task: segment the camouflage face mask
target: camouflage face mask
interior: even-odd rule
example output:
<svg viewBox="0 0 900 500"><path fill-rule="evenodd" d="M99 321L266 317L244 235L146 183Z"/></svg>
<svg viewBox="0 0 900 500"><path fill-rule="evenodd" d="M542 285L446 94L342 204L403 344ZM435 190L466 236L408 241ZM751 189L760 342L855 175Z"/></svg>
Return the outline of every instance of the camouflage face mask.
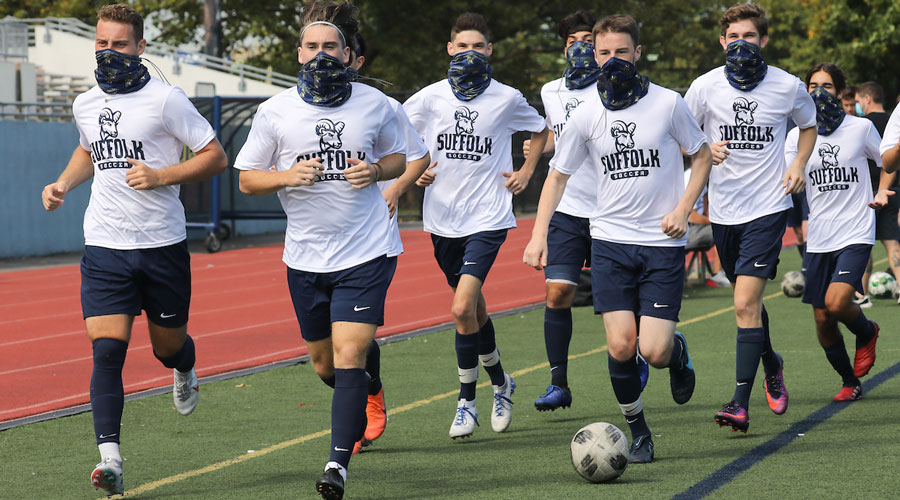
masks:
<svg viewBox="0 0 900 500"><path fill-rule="evenodd" d="M350 98L352 91L352 80L356 79L340 60L324 52L319 52L313 59L304 64L299 72L297 90L301 98L307 103L318 106L331 107L338 107Z"/></svg>
<svg viewBox="0 0 900 500"><path fill-rule="evenodd" d="M98 84L102 91L108 94L125 94L137 91L144 87L150 80L150 76L146 67L142 64L140 56L133 56L117 52L111 49L96 51L97 68L94 73Z"/></svg>

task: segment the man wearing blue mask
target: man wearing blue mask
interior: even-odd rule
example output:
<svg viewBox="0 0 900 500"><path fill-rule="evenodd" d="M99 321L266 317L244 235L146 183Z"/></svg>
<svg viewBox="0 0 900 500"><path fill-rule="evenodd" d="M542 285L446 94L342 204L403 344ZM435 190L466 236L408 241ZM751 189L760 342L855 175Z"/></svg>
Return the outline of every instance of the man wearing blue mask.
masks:
<svg viewBox="0 0 900 500"><path fill-rule="evenodd" d="M124 398L122 371L135 317L146 311L149 334L154 353L164 366L174 370L174 405L181 414L189 415L198 404L199 384L194 368L195 345L187 330L191 291L190 257L187 249L184 209L179 199L179 184L204 180L223 172L228 161L214 131L181 90L150 76L140 57L145 47L142 16L125 4L115 4L99 9L95 47L98 67L95 73L98 85L76 98L73 108L80 143L57 182L45 186L41 197L46 211L59 209L69 191L92 177L91 197L84 219L85 249L81 264L82 283L81 296L86 329L94 351L90 393L93 420L101 461L91 473L92 484L110 495L124 493L122 459L119 448ZM182 146L187 146L197 155L181 163Z"/></svg>
<svg viewBox="0 0 900 500"><path fill-rule="evenodd" d="M648 363L659 369L669 368L672 397L680 405L691 399L696 379L684 336L675 331L684 286L686 232L689 216L709 176L711 157L706 138L680 94L653 84L634 67L641 54L638 25L630 15L611 15L598 22L592 30L596 63L601 67L593 94L584 94L585 102L573 112L557 142L550 172L542 191L533 233L522 260L538 270L548 266L548 227L567 188L569 177L586 168L594 170L596 193L590 219L592 288L595 312L602 315L607 337L609 373L614 393L632 434L630 463L651 463L655 448L643 413L641 381L636 358L640 330L640 351ZM685 188L682 150L691 157L693 173Z"/></svg>
<svg viewBox="0 0 900 500"><path fill-rule="evenodd" d="M322 497L330 500L343 498L349 462L356 443L364 437L370 378L365 368L377 327L384 323L385 297L396 267L396 254L392 253L389 209L376 182L396 178L405 172L405 137L399 118L385 95L369 86L351 81L356 77L347 68L351 50L349 44L358 29L357 9L347 2L314 2L305 6L298 52L300 67L298 85L280 92L259 106L247 140L233 165L240 170L240 190L249 195L277 194L287 217L284 254L288 285L301 332L317 375L333 389L330 456L315 487Z"/></svg>
<svg viewBox="0 0 900 500"><path fill-rule="evenodd" d="M568 350L573 331L571 310L582 268L590 262L591 237L589 216L596 203L596 175L592 168L582 168L575 174L550 222L548 237L548 265L544 269L546 284L546 303L544 323L544 336L551 377L550 386L533 404L538 411L554 411L571 405L572 397L567 378ZM564 40L567 65L564 76L542 86L541 95L551 134L544 152L552 151L557 137L561 134L570 116L589 97L596 96L596 82L600 74L600 66L595 62L592 30L596 20L589 12L580 10L567 16L560 22L559 35ZM644 361L641 365L643 381L648 373L648 365ZM530 140L522 146L527 156L530 151Z"/></svg>
<svg viewBox="0 0 900 500"><path fill-rule="evenodd" d="M725 52L725 64L696 79L684 97L710 140L714 164L709 181L710 219L713 225L715 243L724 269L733 286L737 328L736 385L734 396L714 417L719 425L746 432L749 426L749 398L760 360L764 364L766 394L770 409L778 415L787 411L788 398L783 377L783 360L773 349L770 341L768 316L762 301L767 280L775 278L788 209L792 207L791 194L804 190L803 171L816 139L815 107L801 80L780 69L767 65L760 52L768 42L768 23L763 10L753 4L739 4L728 9L720 20L721 32L720 42ZM785 162L783 151L788 118L792 118L799 128L797 155L789 167Z"/></svg>
<svg viewBox="0 0 900 500"><path fill-rule="evenodd" d="M424 230L431 233L436 259L454 293L451 310L456 327L455 341L460 388L456 411L449 433L453 439L471 436L478 424L475 397L479 360L489 374L494 392L491 422L494 432L504 432L510 424L515 381L503 371L492 325L482 291L483 284L509 229L517 227L511 204L513 194L522 192L531 178L549 133L543 119L518 91L493 79L489 57L493 50L486 21L479 14L465 13L457 19L451 31L447 52L452 58L447 78L426 87L408 99L404 107L412 124L424 138L437 167L423 175L419 184L431 184L426 188L423 209ZM520 170L512 171L511 136L518 131L531 131L533 148Z"/></svg>

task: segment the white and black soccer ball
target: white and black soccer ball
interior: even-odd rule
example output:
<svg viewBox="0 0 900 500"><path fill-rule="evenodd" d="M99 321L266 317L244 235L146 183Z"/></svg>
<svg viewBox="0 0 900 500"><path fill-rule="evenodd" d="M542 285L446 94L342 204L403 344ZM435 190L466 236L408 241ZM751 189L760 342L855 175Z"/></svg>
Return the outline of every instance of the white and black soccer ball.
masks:
<svg viewBox="0 0 900 500"><path fill-rule="evenodd" d="M784 294L789 297L798 297L802 295L805 289L805 277L800 271L790 271L785 274L781 283L781 288Z"/></svg>
<svg viewBox="0 0 900 500"><path fill-rule="evenodd" d="M887 273L882 271L880 271L871 273L868 285L869 294L877 298L888 298L892 297L894 292L897 288L897 283L894 277Z"/></svg>
<svg viewBox="0 0 900 500"><path fill-rule="evenodd" d="M571 459L576 472L584 478L591 482L596 483L611 481L623 474L628 464L629 450L627 437L620 429L610 423L602 422L594 422L580 429L574 436L571 442Z"/></svg>

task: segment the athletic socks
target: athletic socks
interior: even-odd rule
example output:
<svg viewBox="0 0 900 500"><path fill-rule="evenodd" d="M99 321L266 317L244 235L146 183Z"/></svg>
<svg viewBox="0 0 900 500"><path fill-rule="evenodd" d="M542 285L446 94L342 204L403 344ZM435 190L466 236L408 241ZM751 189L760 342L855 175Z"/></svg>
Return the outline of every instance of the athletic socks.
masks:
<svg viewBox="0 0 900 500"><path fill-rule="evenodd" d="M856 319L852 321L844 323L850 331L852 333L856 336L856 348L858 349L868 344L875 335L875 331L872 322L868 320L860 308L860 312Z"/></svg>
<svg viewBox="0 0 900 500"><path fill-rule="evenodd" d="M373 396L378 394L382 387L382 383L380 377L380 348L377 342L373 339L367 351L365 370L370 378L368 386L368 394Z"/></svg>
<svg viewBox="0 0 900 500"><path fill-rule="evenodd" d="M843 386L848 387L853 387L859 384L859 380L854 374L854 370L848 355L843 338L839 338L835 343L828 347L823 348L827 359L835 370L842 378Z"/></svg>
<svg viewBox="0 0 900 500"><path fill-rule="evenodd" d="M486 322L482 327L477 335L478 341L478 348L479 358L482 365L490 377L492 385L497 386L502 386L506 383L505 375L500 360L499 352L496 346L494 328L491 320L489 317Z"/></svg>
<svg viewBox="0 0 900 500"><path fill-rule="evenodd" d="M761 313L763 333L764 331L763 349L761 357L764 368L765 374L776 374L781 367L781 363L777 355L772 346L770 337L769 324L769 318L765 308L763 305Z"/></svg>
<svg viewBox="0 0 900 500"><path fill-rule="evenodd" d="M568 351L573 329L571 308L558 309L546 307L544 318L544 336L546 351L551 373L551 384L561 387L568 387L567 380L567 363Z"/></svg>
<svg viewBox="0 0 900 500"><path fill-rule="evenodd" d="M362 438L366 421L365 411L368 397L368 376L363 368L354 369L335 369L335 386L333 394L331 414L331 449L329 461L337 463L345 468L348 466L355 443Z"/></svg>
<svg viewBox="0 0 900 500"><path fill-rule="evenodd" d="M799 253L801 257L801 262L805 261L806 249L806 244L804 243L802 244L798 244L797 247Z"/></svg>
<svg viewBox="0 0 900 500"><path fill-rule="evenodd" d="M642 409L641 396L641 384L635 355L624 361L619 361L608 354L608 365L611 382L617 401L629 427L633 439L642 435L650 435L650 431L646 423Z"/></svg>
<svg viewBox="0 0 900 500"><path fill-rule="evenodd" d="M457 356L460 387L459 399L463 399L469 401L475 401L476 386L478 371L478 356L479 334L474 334L464 335L457 332L455 339L456 352Z"/></svg>
<svg viewBox="0 0 900 500"><path fill-rule="evenodd" d="M178 352L171 356L165 357L161 357L154 352L154 356L167 368L173 368L183 373L187 373L194 367L195 361L195 349L194 342L188 334L182 347Z"/></svg>
<svg viewBox="0 0 900 500"><path fill-rule="evenodd" d="M764 329L760 328L738 328L736 351L736 386L733 399L746 409L749 405L749 399L760 360L763 351L765 334Z"/></svg>
<svg viewBox="0 0 900 500"><path fill-rule="evenodd" d="M122 370L126 356L128 344L120 340L105 338L98 338L93 343L93 370L90 385L90 397L94 427L98 445L111 442L117 444L120 440L120 430L124 401L124 392L122 378Z"/></svg>
<svg viewBox="0 0 900 500"><path fill-rule="evenodd" d="M120 464L124 461L121 456L119 447L119 443L115 442L105 442L99 444L98 447L101 457L100 461L102 462L108 459L112 460Z"/></svg>

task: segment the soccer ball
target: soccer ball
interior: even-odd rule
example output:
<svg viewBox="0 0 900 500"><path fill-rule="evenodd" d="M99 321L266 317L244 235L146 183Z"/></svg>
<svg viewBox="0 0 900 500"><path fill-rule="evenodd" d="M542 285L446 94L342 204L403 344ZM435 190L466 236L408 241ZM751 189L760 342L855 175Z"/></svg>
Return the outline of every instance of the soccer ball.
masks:
<svg viewBox="0 0 900 500"><path fill-rule="evenodd" d="M571 442L571 456L573 465L577 473L589 481L595 483L610 481L620 476L625 470L628 464L629 454L627 439L624 433L614 425L604 422L596 422L583 427L576 433Z"/></svg>
<svg viewBox="0 0 900 500"><path fill-rule="evenodd" d="M805 277L801 272L795 271L789 271L784 276L781 284L781 288L784 294L789 297L798 297L802 295L805 289Z"/></svg>
<svg viewBox="0 0 900 500"><path fill-rule="evenodd" d="M897 288L897 281L888 273L881 271L871 273L868 286L869 294L877 298L889 298Z"/></svg>

